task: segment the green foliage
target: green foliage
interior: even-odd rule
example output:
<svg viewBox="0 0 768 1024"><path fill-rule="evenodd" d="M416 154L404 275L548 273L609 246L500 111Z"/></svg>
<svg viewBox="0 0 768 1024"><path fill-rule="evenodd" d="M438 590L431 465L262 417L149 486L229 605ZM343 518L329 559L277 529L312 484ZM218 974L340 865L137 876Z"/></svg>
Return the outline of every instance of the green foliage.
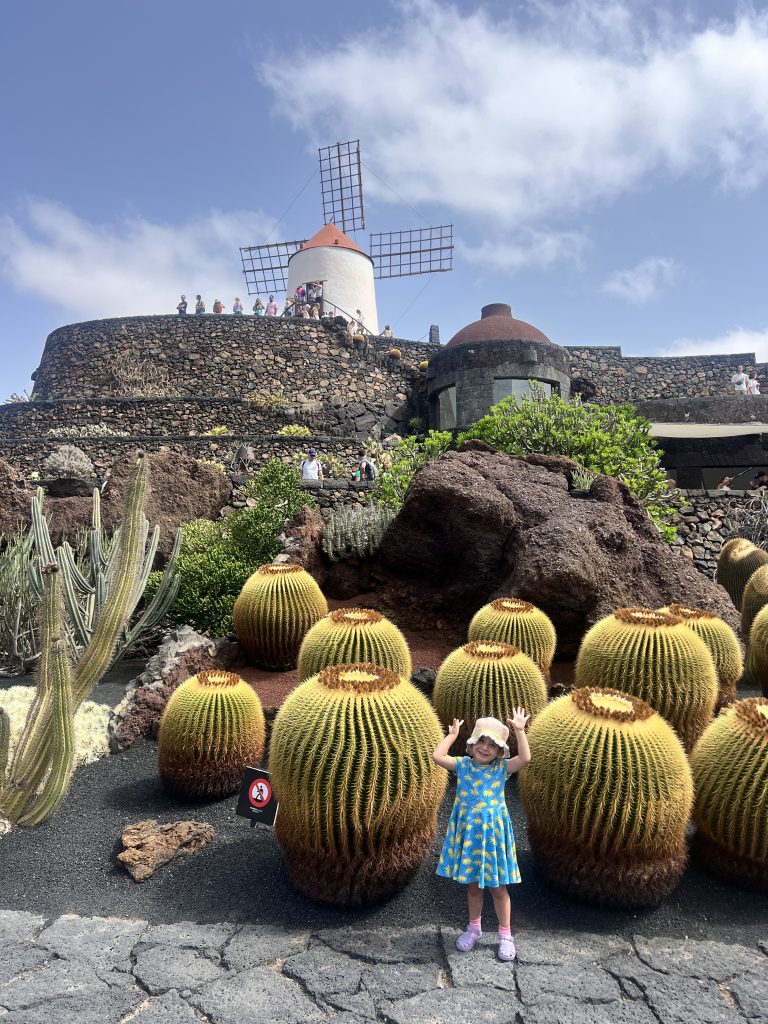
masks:
<svg viewBox="0 0 768 1024"><path fill-rule="evenodd" d="M588 491L597 475L593 471L580 467L572 472L572 484L574 489Z"/></svg>
<svg viewBox="0 0 768 1024"><path fill-rule="evenodd" d="M233 631L232 610L237 596L251 573L251 566L244 561L228 546L221 544L204 550L178 555L177 562L179 588L176 598L170 610L169 619L176 624L188 624L199 631L215 636L223 636ZM146 595L150 597L159 582L160 573L153 573L148 580Z"/></svg>
<svg viewBox="0 0 768 1024"><path fill-rule="evenodd" d="M408 427L411 433L418 434L423 433L425 424L422 418L415 415L408 420Z"/></svg>
<svg viewBox="0 0 768 1024"><path fill-rule="evenodd" d="M209 466L222 474L226 474L226 470L224 466L219 462L215 460L201 459L195 459L201 465Z"/></svg>
<svg viewBox="0 0 768 1024"><path fill-rule="evenodd" d="M278 431L279 436L284 436L302 438L310 437L312 434L311 430L306 426L298 424L287 424Z"/></svg>
<svg viewBox="0 0 768 1024"><path fill-rule="evenodd" d="M229 532L226 528L228 521L215 522L208 519L198 519L182 525L182 540L180 554L184 555L202 553L215 546L226 545L230 538Z"/></svg>
<svg viewBox="0 0 768 1024"><path fill-rule="evenodd" d="M206 431L201 436L222 436L229 435L230 431L228 427L224 425L217 425Z"/></svg>
<svg viewBox="0 0 768 1024"><path fill-rule="evenodd" d="M344 505L332 511L325 525L322 540L323 551L332 562L352 557L362 558L372 556L380 545L385 532L397 513L397 509L393 506L375 502L364 506L354 506Z"/></svg>
<svg viewBox="0 0 768 1024"><path fill-rule="evenodd" d="M448 450L452 441L451 431L442 432L430 430L422 442L413 437L406 437L397 444L390 454L391 466L386 473L379 474L374 484L374 496L379 502L397 509L402 505L408 487L417 470L429 461L438 458Z"/></svg>
<svg viewBox="0 0 768 1024"><path fill-rule="evenodd" d="M36 557L31 534L20 529L2 539L4 544L0 557L0 672L10 675L23 674L36 659L39 651L37 634L36 609L38 599L33 589L29 571Z"/></svg>
<svg viewBox="0 0 768 1024"><path fill-rule="evenodd" d="M51 428L46 431L46 436L59 438L112 437L120 438L128 436L127 432L113 429L103 423L74 426L60 426Z"/></svg>

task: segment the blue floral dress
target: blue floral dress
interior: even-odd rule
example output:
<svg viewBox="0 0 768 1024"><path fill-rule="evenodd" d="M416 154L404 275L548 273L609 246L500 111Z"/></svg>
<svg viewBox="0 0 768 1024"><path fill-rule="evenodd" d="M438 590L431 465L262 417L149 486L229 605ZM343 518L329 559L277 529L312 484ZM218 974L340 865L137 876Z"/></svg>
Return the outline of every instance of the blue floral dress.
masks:
<svg viewBox="0 0 768 1024"><path fill-rule="evenodd" d="M504 786L508 776L506 762L502 757L488 765L478 765L471 757L456 757L457 792L447 832L438 864L437 874L464 884L475 882L482 888L518 883L521 879L516 853L516 845L511 822L504 798Z"/></svg>

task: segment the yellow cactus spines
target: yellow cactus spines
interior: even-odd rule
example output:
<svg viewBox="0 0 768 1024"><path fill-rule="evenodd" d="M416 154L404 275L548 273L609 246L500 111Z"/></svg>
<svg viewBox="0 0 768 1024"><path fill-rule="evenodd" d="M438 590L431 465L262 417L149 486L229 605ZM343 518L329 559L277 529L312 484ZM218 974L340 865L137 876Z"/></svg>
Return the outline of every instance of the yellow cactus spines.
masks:
<svg viewBox="0 0 768 1024"><path fill-rule="evenodd" d="M371 664L329 666L302 683L286 698L275 720L270 744L269 767L274 790L281 804L275 828L295 886L311 898L347 907L388 897L403 887L432 849L437 826L437 815L446 785L446 773L431 761L431 752L444 735L436 715L416 688L390 670Z"/></svg>
<svg viewBox="0 0 768 1024"><path fill-rule="evenodd" d="M768 564L768 553L745 538L736 537L729 540L723 545L718 556L715 580L725 588L737 609L741 609L743 592L752 574L762 566Z"/></svg>
<svg viewBox="0 0 768 1024"><path fill-rule="evenodd" d="M680 604L671 604L666 608L660 609L680 618L703 640L713 658L718 678L718 696L716 710L735 699L737 684L744 671L744 663L738 638L730 626L717 616L707 611Z"/></svg>
<svg viewBox="0 0 768 1024"><path fill-rule="evenodd" d="M328 612L327 602L313 577L302 567L294 563L264 564L247 580L233 607L233 621L240 644L254 663L268 669L288 669L295 666L299 650L306 634L313 625Z"/></svg>
<svg viewBox="0 0 768 1024"><path fill-rule="evenodd" d="M768 891L768 697L743 699L728 706L708 727L692 752L691 763L696 795L693 815L696 829L693 845L694 854L716 873L742 885Z"/></svg>
<svg viewBox="0 0 768 1024"><path fill-rule="evenodd" d="M644 702L633 696L608 688L585 686L555 700L542 711L530 728L531 765L519 774L519 789L527 818L530 843L538 864L556 887L582 899L622 907L647 906L657 903L677 885L686 863L685 833L693 801L693 783L685 752L673 729Z"/></svg>
<svg viewBox="0 0 768 1024"><path fill-rule="evenodd" d="M760 686L764 697L768 697L768 605L755 616L749 636L745 676L749 682Z"/></svg>
<svg viewBox="0 0 768 1024"><path fill-rule="evenodd" d="M317 673L329 665L365 662L377 664L410 680L412 666L410 652L404 636L397 627L378 612L370 609L353 607L335 610L317 622L305 636L298 657L298 677L300 682Z"/></svg>
<svg viewBox="0 0 768 1024"><path fill-rule="evenodd" d="M743 592L741 606L742 632L744 637L748 638L754 619L763 606L768 605L768 564L759 568L751 575Z"/></svg>
<svg viewBox="0 0 768 1024"><path fill-rule="evenodd" d="M263 757L266 734L264 714L258 697L252 688L236 674L219 669L201 672L182 683L170 697L161 721L158 737L158 761L161 780L167 790L184 797L196 799L220 799L236 791L240 784L244 768L248 765L257 766Z"/></svg>
<svg viewBox="0 0 768 1024"><path fill-rule="evenodd" d="M469 641L484 640L493 640L516 646L537 664L547 681L556 647L556 634L553 624L546 614L529 602L521 599L504 597L495 600L481 608L474 616L470 623L468 637Z"/></svg>
<svg viewBox="0 0 768 1024"><path fill-rule="evenodd" d="M586 633L579 650L575 670L575 686L605 686L633 695L646 702L676 729L686 749L690 750L712 717L718 694L718 680L714 661L703 640L692 631L682 619L669 613L643 608L623 608L600 620Z"/></svg>
<svg viewBox="0 0 768 1024"><path fill-rule="evenodd" d="M456 743L461 753L477 718L491 716L503 721L510 715L515 707L523 707L534 718L547 704L547 689L543 674L533 660L514 646L496 641L472 641L448 655L438 670L433 691L433 704L441 721L446 729L455 718L465 720Z"/></svg>

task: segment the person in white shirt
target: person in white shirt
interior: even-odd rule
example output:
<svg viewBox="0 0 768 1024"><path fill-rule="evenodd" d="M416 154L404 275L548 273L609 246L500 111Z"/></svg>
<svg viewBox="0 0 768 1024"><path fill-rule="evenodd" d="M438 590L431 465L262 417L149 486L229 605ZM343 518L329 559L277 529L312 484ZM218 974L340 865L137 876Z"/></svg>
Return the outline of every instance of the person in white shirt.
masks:
<svg viewBox="0 0 768 1024"><path fill-rule="evenodd" d="M756 377L756 371L754 371L749 377L747 388L749 395L760 395L760 384Z"/></svg>
<svg viewBox="0 0 768 1024"><path fill-rule="evenodd" d="M739 365L735 374L731 378L731 383L734 385L735 393L738 394L746 395L748 391L748 385L749 377L744 371L743 366Z"/></svg>
<svg viewBox="0 0 768 1024"><path fill-rule="evenodd" d="M300 463L301 480L324 480L322 467L317 458L317 451L314 447L308 448L308 457Z"/></svg>

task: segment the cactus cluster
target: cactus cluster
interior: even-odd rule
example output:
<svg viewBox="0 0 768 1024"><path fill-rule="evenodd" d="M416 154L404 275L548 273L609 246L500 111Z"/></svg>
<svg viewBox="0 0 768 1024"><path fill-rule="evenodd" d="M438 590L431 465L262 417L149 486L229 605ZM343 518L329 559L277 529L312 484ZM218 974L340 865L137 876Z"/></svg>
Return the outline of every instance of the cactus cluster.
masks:
<svg viewBox="0 0 768 1024"><path fill-rule="evenodd" d="M248 765L258 766L264 753L266 732L264 715L259 699L251 687L236 674L219 670L201 671L183 683L171 695L161 720L158 736L158 764L161 781L167 790L181 797L219 799L236 791L240 784L244 768Z"/></svg>
<svg viewBox="0 0 768 1024"><path fill-rule="evenodd" d="M412 666L410 652L404 636L396 626L375 610L353 607L335 610L317 622L305 636L300 649L298 659L298 677L300 682L316 674L329 665L360 663L372 663L388 669L409 680Z"/></svg>
<svg viewBox="0 0 768 1024"><path fill-rule="evenodd" d="M437 825L437 815L446 785L445 773L432 762L431 752L444 735L435 713L417 689L390 670L371 664L330 666L304 682L287 697L276 717L270 744L269 768L274 791L281 804L275 830L295 886L312 899L342 905L368 903L387 897L403 887L432 849Z"/></svg>
<svg viewBox="0 0 768 1024"><path fill-rule="evenodd" d="M758 547L746 538L736 537L729 540L723 545L718 556L715 580L725 588L737 609L741 609L743 592L752 574L762 566L768 564L768 552Z"/></svg>
<svg viewBox="0 0 768 1024"><path fill-rule="evenodd" d="M676 886L686 863L685 833L693 800L692 776L683 748L671 727L642 700L607 687L583 687L553 701L539 715L528 733L534 768L519 774L519 789L528 821L529 840L538 864L554 885L579 898L620 907L648 906L657 903Z"/></svg>
<svg viewBox="0 0 768 1024"><path fill-rule="evenodd" d="M79 478L91 479L95 474L94 464L81 448L68 444L60 446L47 457L42 465L44 470L50 477Z"/></svg>
<svg viewBox="0 0 768 1024"><path fill-rule="evenodd" d="M372 556L379 547L387 529L397 514L397 509L380 503L371 503L364 506L341 506L333 510L325 524L322 537L322 550L332 562L351 557L363 558Z"/></svg>
<svg viewBox="0 0 768 1024"><path fill-rule="evenodd" d="M484 606L475 614L470 623L467 637L471 641L498 641L517 647L537 664L547 681L556 647L556 634L553 624L546 614L527 601L518 598L505 597L499 598Z"/></svg>
<svg viewBox="0 0 768 1024"><path fill-rule="evenodd" d="M738 638L732 629L719 617L708 611L680 604L674 603L659 611L670 613L679 618L703 640L713 659L718 679L718 694L716 710L733 700L736 695L737 684L744 671L744 663Z"/></svg>

